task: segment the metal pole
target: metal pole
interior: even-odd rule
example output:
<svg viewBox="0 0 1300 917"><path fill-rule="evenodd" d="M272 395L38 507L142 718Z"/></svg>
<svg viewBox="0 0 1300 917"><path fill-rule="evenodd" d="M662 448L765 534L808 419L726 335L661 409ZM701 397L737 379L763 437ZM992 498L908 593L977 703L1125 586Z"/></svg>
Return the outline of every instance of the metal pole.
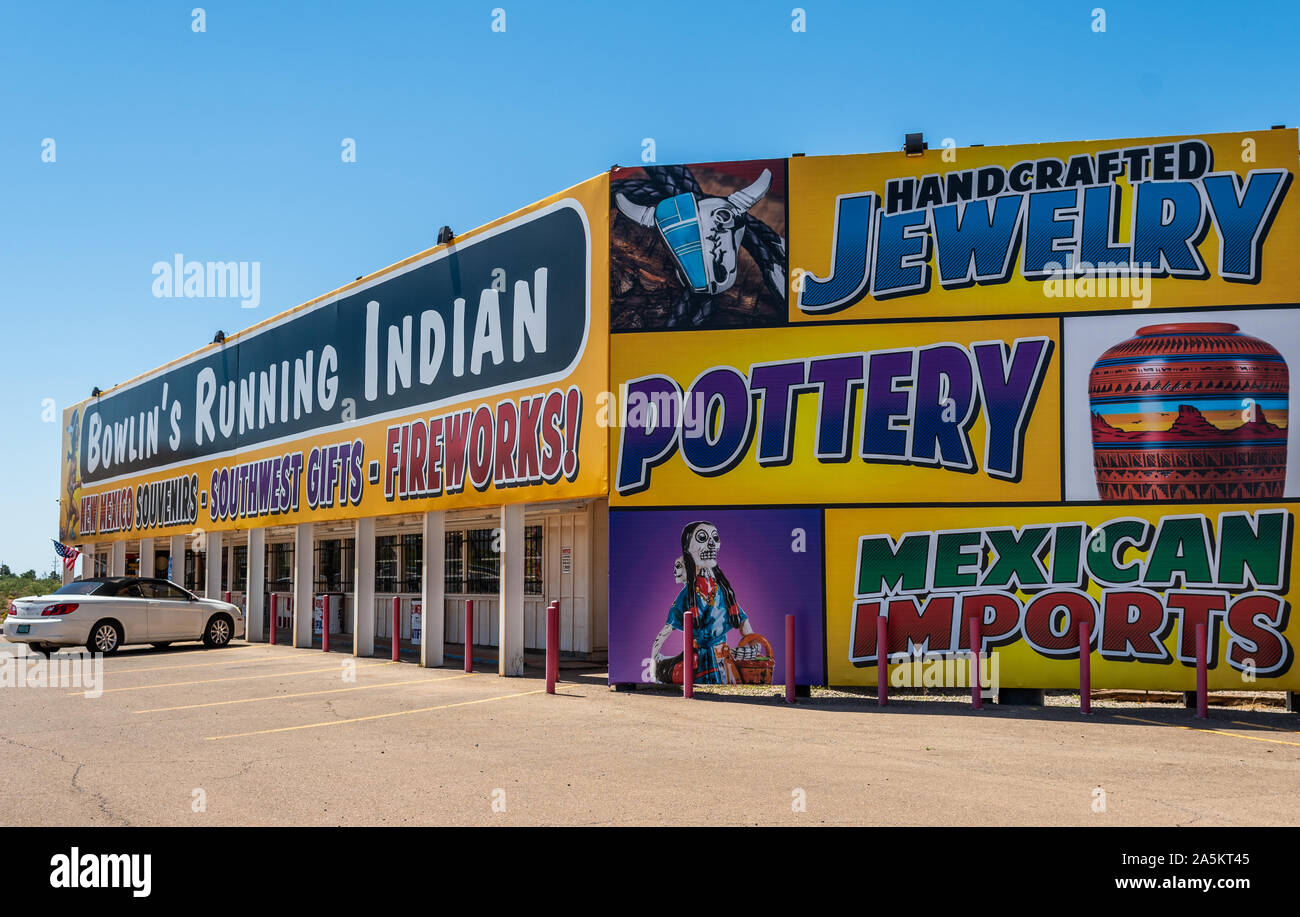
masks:
<svg viewBox="0 0 1300 917"><path fill-rule="evenodd" d="M400 597L395 595L392 601L392 626L391 649L391 658L393 662L399 661L400 610Z"/></svg>
<svg viewBox="0 0 1300 917"><path fill-rule="evenodd" d="M269 643L274 645L277 641L277 596L273 591L270 595L270 614Z"/></svg>
<svg viewBox="0 0 1300 917"><path fill-rule="evenodd" d="M1080 640L1080 654L1079 658L1080 672L1080 709L1082 714L1087 715L1091 714L1091 696L1090 661L1091 650L1090 631L1090 625L1088 621L1081 621L1079 626Z"/></svg>
<svg viewBox="0 0 1300 917"><path fill-rule="evenodd" d="M686 611L684 624L683 681L683 696L688 699L693 698L695 655L693 627L693 613L690 609Z"/></svg>
<svg viewBox="0 0 1300 917"><path fill-rule="evenodd" d="M878 676L877 695L878 705L885 706L888 702L888 686L889 668L888 645L888 618L881 614L877 619L877 672Z"/></svg>
<svg viewBox="0 0 1300 917"><path fill-rule="evenodd" d="M466 600L465 608L464 659L464 672L473 673L473 600Z"/></svg>
<svg viewBox="0 0 1300 917"><path fill-rule="evenodd" d="M972 705L973 709L982 710L982 701L980 681L980 651L982 642L981 629L981 621L979 617L972 616L969 620L969 627L971 651L971 671Z"/></svg>
<svg viewBox="0 0 1300 917"><path fill-rule="evenodd" d="M1208 719L1208 636L1206 624L1196 624L1197 685L1197 718Z"/></svg>
<svg viewBox="0 0 1300 917"><path fill-rule="evenodd" d="M330 596L326 594L322 596L322 648L323 652L329 652L329 624L330 602Z"/></svg>
<svg viewBox="0 0 1300 917"><path fill-rule="evenodd" d="M785 620L785 699L787 703L792 704L796 703L796 685L795 616L791 614L786 614Z"/></svg>
<svg viewBox="0 0 1300 917"><path fill-rule="evenodd" d="M553 601L547 606L546 637L546 690L548 694L555 694L555 688L558 677L559 629L559 601Z"/></svg>

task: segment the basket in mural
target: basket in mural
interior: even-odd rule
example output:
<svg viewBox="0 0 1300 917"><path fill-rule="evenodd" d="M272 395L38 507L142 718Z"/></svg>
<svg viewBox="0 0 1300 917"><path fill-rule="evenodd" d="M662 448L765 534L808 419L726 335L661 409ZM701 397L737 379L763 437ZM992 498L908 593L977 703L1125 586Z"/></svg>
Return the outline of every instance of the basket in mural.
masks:
<svg viewBox="0 0 1300 917"><path fill-rule="evenodd" d="M739 673L741 684L771 684L773 678L774 660L772 647L767 639L760 635L751 633L742 637L737 646L732 652L732 659Z"/></svg>

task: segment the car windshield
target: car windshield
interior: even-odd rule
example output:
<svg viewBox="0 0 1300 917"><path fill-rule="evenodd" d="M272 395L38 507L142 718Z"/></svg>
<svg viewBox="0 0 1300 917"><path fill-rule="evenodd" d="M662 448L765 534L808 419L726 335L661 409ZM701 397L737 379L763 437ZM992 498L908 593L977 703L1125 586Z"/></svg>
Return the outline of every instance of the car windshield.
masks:
<svg viewBox="0 0 1300 917"><path fill-rule="evenodd" d="M52 594L61 595L88 595L93 594L106 584L101 581L74 581L63 586L57 590Z"/></svg>

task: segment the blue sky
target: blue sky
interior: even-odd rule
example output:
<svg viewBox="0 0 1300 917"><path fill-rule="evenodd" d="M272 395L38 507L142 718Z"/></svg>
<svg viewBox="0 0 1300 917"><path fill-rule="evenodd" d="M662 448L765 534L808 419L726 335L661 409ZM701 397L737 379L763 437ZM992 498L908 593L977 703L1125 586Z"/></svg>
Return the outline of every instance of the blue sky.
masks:
<svg viewBox="0 0 1300 917"><path fill-rule="evenodd" d="M613 4L546 2L205 3L206 32L192 32L190 3L7 4L0 11L0 309L4 324L0 521L0 560L18 569L49 569L57 526L59 424L42 422L43 398L59 408L210 342L215 329L237 330L431 245L444 222L461 232L618 164L638 163L644 137L655 138L659 163L897 150L906 131L921 130L934 147L946 136L966 145L1244 130L1300 122L1300 3L943 2L887 4L809 0ZM243 310L236 299L154 299L152 265L178 253L200 260L247 260L261 263L261 306ZM691 61L668 78L654 68L667 58ZM343 137L356 140L357 162L339 158ZM790 28L796 2L806 13L806 32ZM1092 9L1105 8L1106 32L1093 32ZM43 139L55 140L56 162L41 162ZM505 9L505 33L492 31L493 7Z"/></svg>

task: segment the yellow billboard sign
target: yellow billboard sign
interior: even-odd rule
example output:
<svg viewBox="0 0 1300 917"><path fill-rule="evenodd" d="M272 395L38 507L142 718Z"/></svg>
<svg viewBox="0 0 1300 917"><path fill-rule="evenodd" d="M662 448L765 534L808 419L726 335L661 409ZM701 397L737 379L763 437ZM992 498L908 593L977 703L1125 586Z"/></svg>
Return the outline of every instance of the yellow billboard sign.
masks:
<svg viewBox="0 0 1300 917"><path fill-rule="evenodd" d="M598 406L598 418L613 427L611 501L619 505L786 503L909 502L937 492L957 501L1061 500L1059 323L1055 318L1008 322L919 323L628 335L613 336L614 390Z"/></svg>
<svg viewBox="0 0 1300 917"><path fill-rule="evenodd" d="M1175 309L1293 302L1300 283L1300 262L1290 255L1300 244L1300 203L1288 192L1296 169L1297 130L930 150L918 156L893 153L789 159L790 216L790 321L1052 314L1144 308Z"/></svg>
<svg viewBox="0 0 1300 917"><path fill-rule="evenodd" d="M217 530L472 506L598 496L606 492L607 438L590 407L608 381L607 176L600 176L140 377L65 411L60 529L65 542L93 542L202 529Z"/></svg>
<svg viewBox="0 0 1300 917"><path fill-rule="evenodd" d="M1078 688L1082 623L1088 625L1092 683L1094 688L1195 689L1198 626L1205 626L1210 690L1300 690L1300 674L1295 665L1296 626L1291 621L1287 590L1299 570L1293 547L1296 502L1247 505L1161 505L1144 504L831 509L825 513L827 673L829 684L875 684L879 668L877 618L888 619L886 658L892 664L910 664L917 659L970 655L969 620L980 621L982 652L994 656L999 687Z"/></svg>

